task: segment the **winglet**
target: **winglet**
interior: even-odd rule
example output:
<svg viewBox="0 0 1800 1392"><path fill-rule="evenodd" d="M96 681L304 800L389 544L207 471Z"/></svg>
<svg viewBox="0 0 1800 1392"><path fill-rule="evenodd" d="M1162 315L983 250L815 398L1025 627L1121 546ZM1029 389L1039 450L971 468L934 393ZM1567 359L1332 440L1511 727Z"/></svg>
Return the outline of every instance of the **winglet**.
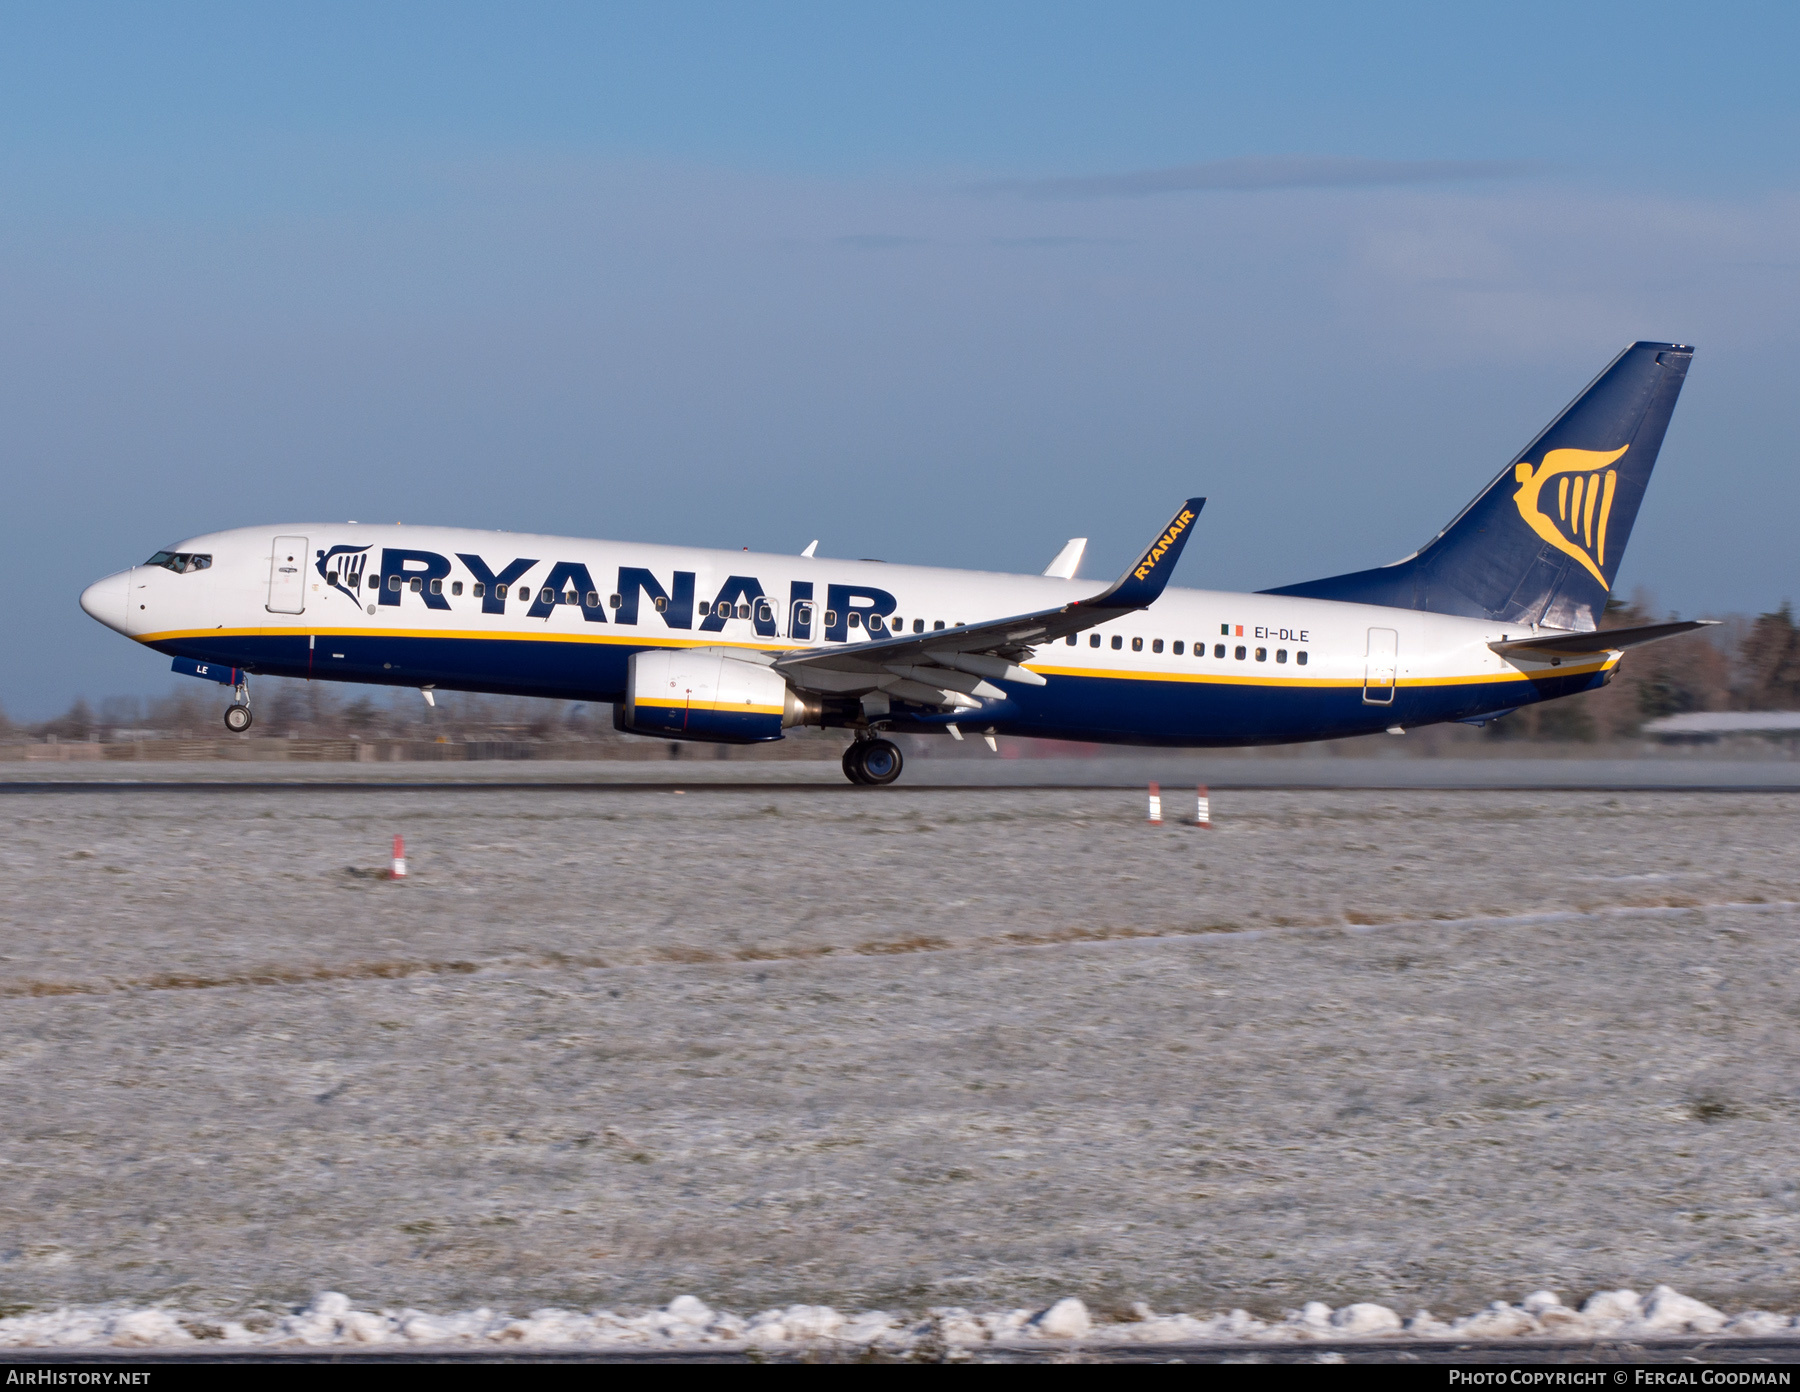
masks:
<svg viewBox="0 0 1800 1392"><path fill-rule="evenodd" d="M1095 597L1078 602L1079 609L1100 607L1128 610L1145 608L1155 601L1164 590L1186 543L1189 534L1206 501L1204 497L1188 499L1139 559L1113 586Z"/></svg>
<svg viewBox="0 0 1800 1392"><path fill-rule="evenodd" d="M1064 579L1074 579L1084 554L1088 538L1071 538L1042 573L1046 577Z"/></svg>

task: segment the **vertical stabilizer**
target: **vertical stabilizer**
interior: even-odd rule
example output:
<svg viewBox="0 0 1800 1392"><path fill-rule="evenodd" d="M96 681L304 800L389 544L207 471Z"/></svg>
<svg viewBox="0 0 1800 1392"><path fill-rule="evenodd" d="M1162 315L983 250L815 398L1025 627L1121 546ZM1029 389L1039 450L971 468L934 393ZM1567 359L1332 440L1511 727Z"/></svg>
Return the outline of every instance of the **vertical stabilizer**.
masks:
<svg viewBox="0 0 1800 1392"><path fill-rule="evenodd" d="M1269 593L1392 606L1565 629L1593 630L1604 608L1694 350L1683 344L1639 342L1627 348L1433 540L1415 555L1392 565L1277 589Z"/></svg>

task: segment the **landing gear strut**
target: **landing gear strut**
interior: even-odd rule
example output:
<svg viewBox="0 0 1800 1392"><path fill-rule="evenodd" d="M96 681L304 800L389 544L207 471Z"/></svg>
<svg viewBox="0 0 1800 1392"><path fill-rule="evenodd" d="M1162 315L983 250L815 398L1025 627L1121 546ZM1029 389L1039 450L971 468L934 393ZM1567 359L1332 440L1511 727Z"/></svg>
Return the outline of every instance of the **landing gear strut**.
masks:
<svg viewBox="0 0 1800 1392"><path fill-rule="evenodd" d="M903 757L899 748L889 740L879 738L857 739L843 754L843 767L846 777L853 783L865 786L883 786L892 783L899 777L903 767Z"/></svg>
<svg viewBox="0 0 1800 1392"><path fill-rule="evenodd" d="M234 733L242 733L248 730L253 723L253 717L249 702L248 681L240 681L234 689L234 703L229 706L224 716L224 722L228 729Z"/></svg>

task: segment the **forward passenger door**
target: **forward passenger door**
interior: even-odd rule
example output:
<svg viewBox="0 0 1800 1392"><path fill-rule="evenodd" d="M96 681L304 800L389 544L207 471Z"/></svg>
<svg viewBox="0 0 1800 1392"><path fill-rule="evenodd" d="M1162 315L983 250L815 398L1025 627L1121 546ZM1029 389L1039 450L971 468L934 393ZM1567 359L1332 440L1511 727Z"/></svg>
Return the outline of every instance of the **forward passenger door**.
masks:
<svg viewBox="0 0 1800 1392"><path fill-rule="evenodd" d="M282 536L274 538L272 546L267 609L271 613L299 614L304 612L304 589L308 539L304 537Z"/></svg>

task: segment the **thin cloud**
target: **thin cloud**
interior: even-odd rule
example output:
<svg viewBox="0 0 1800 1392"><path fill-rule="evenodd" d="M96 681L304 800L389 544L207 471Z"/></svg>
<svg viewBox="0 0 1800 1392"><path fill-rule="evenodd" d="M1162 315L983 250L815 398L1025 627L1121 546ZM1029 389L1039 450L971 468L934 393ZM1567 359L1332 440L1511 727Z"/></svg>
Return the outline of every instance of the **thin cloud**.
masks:
<svg viewBox="0 0 1800 1392"><path fill-rule="evenodd" d="M1048 236L998 237L989 239L992 245L1005 248L1052 249L1076 246L1119 246L1128 244L1125 239L1113 237L1095 237L1046 235Z"/></svg>
<svg viewBox="0 0 1800 1392"><path fill-rule="evenodd" d="M1389 160L1294 156L1235 158L1147 171L1025 180L999 180L973 186L971 191L989 194L1013 194L1030 199L1075 200L1146 197L1166 193L1209 191L1261 191L1300 188L1365 187L1518 177L1538 170L1531 162L1504 160Z"/></svg>
<svg viewBox="0 0 1800 1392"><path fill-rule="evenodd" d="M926 244L931 240L927 237L886 234L852 234L838 237L836 241L840 245L863 250L885 250Z"/></svg>

